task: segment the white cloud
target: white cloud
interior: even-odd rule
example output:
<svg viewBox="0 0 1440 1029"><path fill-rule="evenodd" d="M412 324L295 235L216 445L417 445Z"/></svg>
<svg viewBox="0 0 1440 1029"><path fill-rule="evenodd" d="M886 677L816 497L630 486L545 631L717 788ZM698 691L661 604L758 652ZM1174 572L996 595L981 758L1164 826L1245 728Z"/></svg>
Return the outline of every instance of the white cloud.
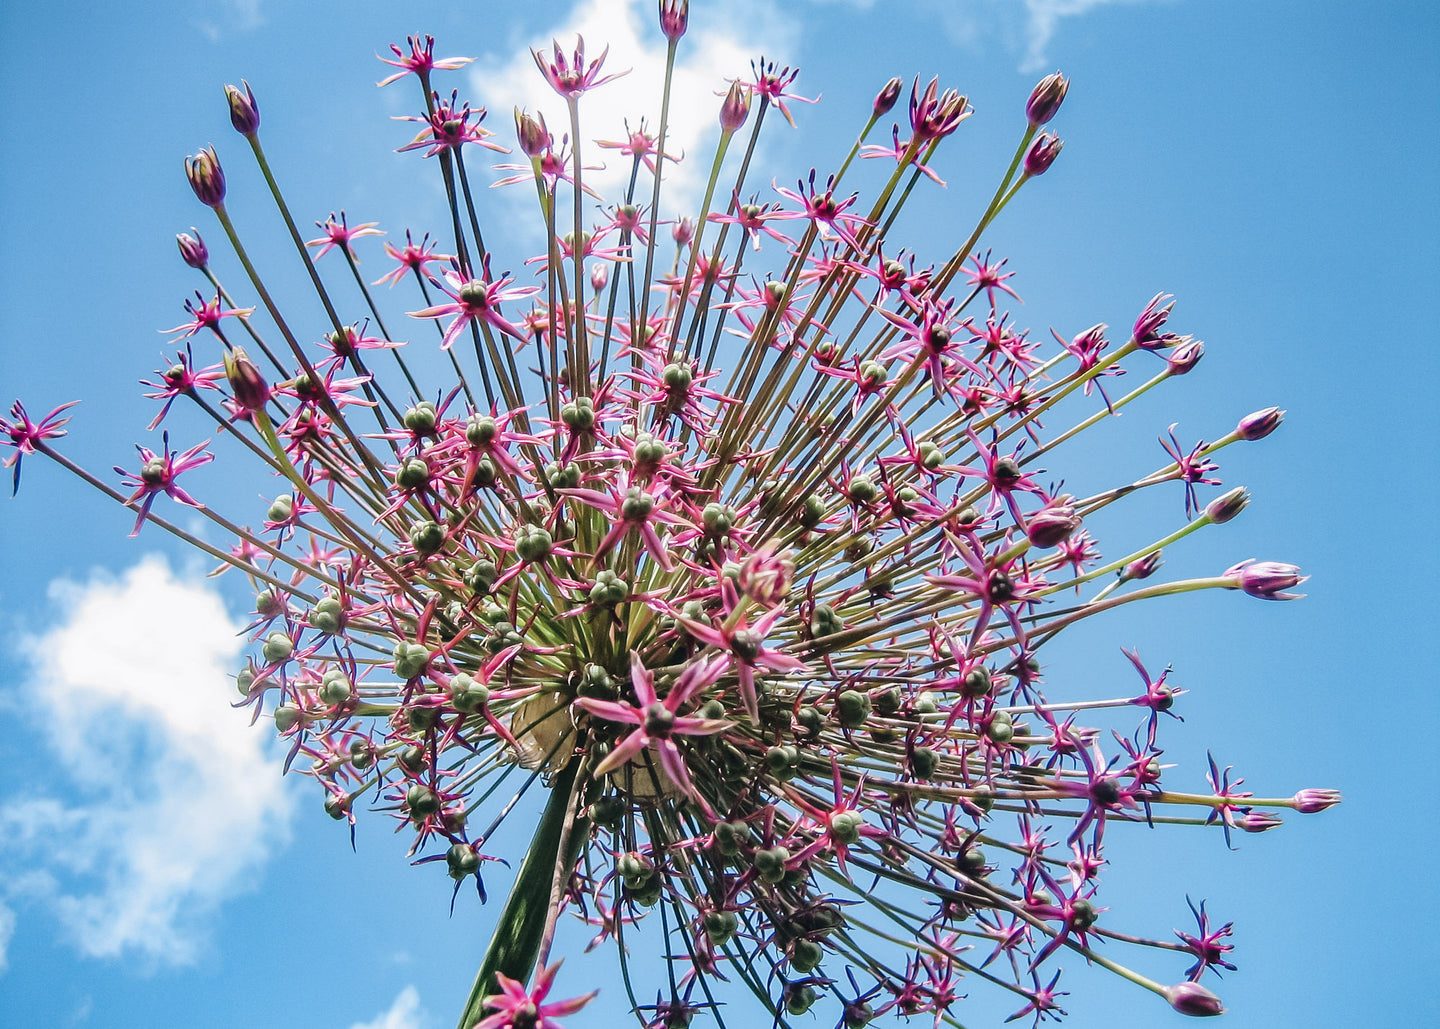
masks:
<svg viewBox="0 0 1440 1029"><path fill-rule="evenodd" d="M349 1029L419 1029L424 1023L423 1012L420 1006L418 993L414 986L410 985L404 988L394 1001L389 1009L370 1021L362 1023L354 1023Z"/></svg>
<svg viewBox="0 0 1440 1029"><path fill-rule="evenodd" d="M657 25L654 0L580 0L562 21L536 32L529 44L548 53L552 37L569 57L578 34L585 39L587 63L610 46L603 74L629 69L629 73L586 94L579 100L583 163L607 165L603 172L587 172L585 180L609 202L620 202L630 173L631 159L615 151L596 148L593 140L625 140L625 118L637 129L643 115L651 132L657 132L667 44ZM771 7L753 7L765 15L750 17L752 4L739 2L728 7L724 26L692 22L679 47L673 78L666 151L685 157L678 167L667 162L662 217L671 212L691 213L698 205L718 134L718 112L729 80L750 77L750 62L761 55L794 65L794 22ZM569 132L568 109L539 72L526 46L516 46L501 56L482 57L472 68L472 87L491 114L488 124L504 144L514 146L510 117L514 106L542 112L555 139ZM522 209L527 224L536 222L534 189L519 185L505 188ZM642 173L640 190L647 198L646 176Z"/></svg>
<svg viewBox="0 0 1440 1029"><path fill-rule="evenodd" d="M50 597L59 616L51 628L20 642L33 674L7 705L34 721L48 753L34 755L31 784L0 806L0 853L11 898L35 899L55 912L65 933L82 953L99 958L131 954L163 964L193 961L209 920L223 900L245 889L286 831L292 804L276 759L267 753L267 733L230 705L241 641L217 594L198 580L179 579L160 558L148 558L118 579L98 575L86 584L53 583Z"/></svg>

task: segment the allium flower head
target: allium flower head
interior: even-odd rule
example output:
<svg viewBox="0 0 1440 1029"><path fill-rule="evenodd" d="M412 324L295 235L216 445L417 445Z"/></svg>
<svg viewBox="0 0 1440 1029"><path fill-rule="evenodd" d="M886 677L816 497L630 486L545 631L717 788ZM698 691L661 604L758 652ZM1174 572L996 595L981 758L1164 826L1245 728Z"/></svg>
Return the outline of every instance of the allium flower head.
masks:
<svg viewBox="0 0 1440 1029"><path fill-rule="evenodd" d="M629 1005L644 1024L782 1024L812 1009L852 1029L887 1015L958 1022L968 993L1000 985L1034 1025L1063 1015L1060 960L1072 950L1191 1015L1223 1010L1199 979L1231 965L1230 925L1212 926L1200 904L1191 932L1144 928L1104 887L1130 870L1106 845L1122 834L1182 827L1220 840L1279 826L1274 810L1320 811L1341 799L1330 789L1265 800L1225 771L1163 764L1162 733L1180 730L1186 697L1149 643L1076 677L1051 639L1124 605L1205 590L1284 600L1305 577L1291 564L1244 561L1217 576L1157 582L1161 551L1236 515L1250 499L1244 489L1214 496L1217 451L1275 428L1276 408L1186 450L1170 428L1160 466L1125 467L1119 450L1074 476L1072 452L1150 386L1182 384L1202 345L1168 330L1169 296L1156 295L1118 346L1092 311L1054 321L1093 328L1050 340L1017 324L1009 265L980 240L993 220L1056 159L1059 139L1042 132L1069 89L1057 72L1031 94L1014 161L971 231L936 185L970 104L959 92L914 78L907 122L866 141L901 93L894 79L856 119L865 127L852 155L888 157L891 188L861 190L853 161L793 177L765 203L751 163L722 160L736 128L766 129L769 106L790 122L799 70L762 59L733 79L721 107L722 141L700 210L673 210L663 192L668 110L613 142L633 171L628 192L594 206L578 97L612 78L584 47L531 51L540 74L567 103L571 123L557 141L541 117L515 112L521 159L493 184L537 188L541 253L514 253L517 233L485 227L464 156L485 139L480 109L431 88L430 75L469 59L435 59L428 35L391 48L389 84L414 74L424 112L413 165L450 207L432 233L391 226L385 295L372 297L356 266L382 229L331 215L307 245L288 224L319 303L286 313L241 248L245 279L222 285L197 232L177 238L185 263L208 279L176 332L185 349L144 384L168 428L189 417L239 438L221 460L267 500L231 518L198 503L181 478L215 459L203 443L176 454L165 435L110 487L50 446L66 432L65 404L35 423L18 402L0 423L9 466L38 454L74 470L156 527L183 537L247 576L257 595L238 703L273 727L325 811L350 832L365 832L367 805L408 837L413 862L486 901L500 874L511 888L460 1023L470 1029L547 1029L597 996L550 1001L572 914L593 947L617 951L620 982L605 985L606 1018ZM1180 481L1186 517L1101 538L1130 496ZM186 161L190 184L238 249L218 159L208 147ZM898 214L919 204L957 250L918 260ZM1152 382L1116 400L1094 390L1127 360L1167 362ZM162 493L228 538L217 547L151 509ZM671 57L688 30L688 3L660 0L657 14ZM1131 958L1189 964L1186 982L1167 987L1128 967ZM253 138L259 118L250 88L226 90L237 129ZM1175 672L1194 691L1232 688L1192 668ZM1097 700L1074 695L1075 681L1119 680ZM1082 489L1098 466L1117 479Z"/></svg>

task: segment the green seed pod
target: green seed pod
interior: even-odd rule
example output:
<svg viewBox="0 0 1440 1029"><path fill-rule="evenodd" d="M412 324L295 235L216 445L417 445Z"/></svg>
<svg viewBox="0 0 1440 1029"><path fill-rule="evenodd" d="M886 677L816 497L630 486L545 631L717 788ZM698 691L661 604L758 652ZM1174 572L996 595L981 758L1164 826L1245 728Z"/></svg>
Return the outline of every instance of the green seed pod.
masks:
<svg viewBox="0 0 1440 1029"><path fill-rule="evenodd" d="M428 756L424 747L412 744L402 748L396 755L397 764L405 771L411 774L417 774L425 769L428 763Z"/></svg>
<svg viewBox="0 0 1440 1029"><path fill-rule="evenodd" d="M993 807L995 801L994 788L986 784L981 784L972 790L971 803L983 812L989 812Z"/></svg>
<svg viewBox="0 0 1440 1029"><path fill-rule="evenodd" d="M931 748L925 747L919 747L913 752L910 763L912 772L917 778L927 780L931 779L937 769L940 758L939 754Z"/></svg>
<svg viewBox="0 0 1440 1029"><path fill-rule="evenodd" d="M347 818L350 811L350 799L347 795L327 794L324 804L324 810L331 818L338 821Z"/></svg>
<svg viewBox="0 0 1440 1029"><path fill-rule="evenodd" d="M498 425L494 418L473 413L467 420L465 433L467 441L474 447L482 447L494 441L498 435L499 431Z"/></svg>
<svg viewBox="0 0 1440 1029"><path fill-rule="evenodd" d="M420 556L429 556L439 551L445 542L445 531L444 527L431 520L423 520L414 524L409 531L409 542Z"/></svg>
<svg viewBox="0 0 1440 1029"><path fill-rule="evenodd" d="M987 857L982 848L976 845L971 845L960 856L961 868L964 874L972 878L983 876L987 863Z"/></svg>
<svg viewBox="0 0 1440 1029"><path fill-rule="evenodd" d="M865 824L862 816L856 812L847 811L834 815L830 820L829 831L832 838L845 845L852 845L858 842L861 836L861 827Z"/></svg>
<svg viewBox="0 0 1440 1029"><path fill-rule="evenodd" d="M606 796L598 799L588 807L588 814L592 821L598 825L612 828L619 825L622 821L629 808L628 803L622 798L618 796Z"/></svg>
<svg viewBox="0 0 1440 1029"><path fill-rule="evenodd" d="M1098 914L1090 900L1083 898L1078 898L1071 903L1071 916L1070 921L1073 928L1078 931L1085 931L1092 927L1098 918Z"/></svg>
<svg viewBox="0 0 1440 1029"><path fill-rule="evenodd" d="M406 714L407 722L413 732L422 733L434 728L439 719L440 708L427 704L412 704L406 708Z"/></svg>
<svg viewBox="0 0 1440 1029"><path fill-rule="evenodd" d="M450 877L458 882L468 876L477 872L480 864L480 858L471 847L465 844L456 842L448 849L446 855L447 870Z"/></svg>
<svg viewBox="0 0 1440 1029"><path fill-rule="evenodd" d="M276 708L273 716L277 731L282 735L288 733L303 721L303 713L297 706L287 704Z"/></svg>
<svg viewBox="0 0 1440 1029"><path fill-rule="evenodd" d="M318 698L328 707L336 707L348 704L354 695L352 684L346 675L337 669L327 672L318 691Z"/></svg>
<svg viewBox="0 0 1440 1029"><path fill-rule="evenodd" d="M754 857L755 866L765 880L773 884L777 884L783 881L786 874L785 863L790 860L791 855L787 848L780 846L769 848L762 848L756 851Z"/></svg>
<svg viewBox="0 0 1440 1029"><path fill-rule="evenodd" d="M398 468L395 475L395 484L403 490L414 490L424 487L430 480L430 467L425 458L417 455L405 460Z"/></svg>
<svg viewBox="0 0 1440 1029"><path fill-rule="evenodd" d="M433 790L424 784L416 783L409 787L405 796L405 805L412 821L418 824L430 816L436 814L440 808L440 796Z"/></svg>
<svg viewBox="0 0 1440 1029"><path fill-rule="evenodd" d="M886 717L892 717L899 712L901 705L901 692L897 686L889 686L872 692L871 697L874 709L879 714Z"/></svg>
<svg viewBox="0 0 1440 1029"><path fill-rule="evenodd" d="M814 1005L818 998L815 990L810 985L798 986L791 985L786 988L785 1006L788 1013L798 1016L805 1013Z"/></svg>
<svg viewBox="0 0 1440 1029"><path fill-rule="evenodd" d="M428 649L420 644L401 642L396 644L393 651L394 671L397 677L407 681L423 674L428 666L431 656Z"/></svg>
<svg viewBox="0 0 1440 1029"><path fill-rule="evenodd" d="M917 717L936 713L938 709L938 703L933 693L922 693L915 697L912 703L912 711Z"/></svg>
<svg viewBox="0 0 1440 1029"><path fill-rule="evenodd" d="M242 696L249 696L255 678L255 674L252 668L247 667L240 670L236 677L236 686L238 693Z"/></svg>
<svg viewBox="0 0 1440 1029"><path fill-rule="evenodd" d="M461 672L452 678L450 686L452 706L461 713L469 714L481 710L489 700L490 690L467 673Z"/></svg>
<svg viewBox="0 0 1440 1029"><path fill-rule="evenodd" d="M277 631L269 634L262 646L262 656L267 664L277 664L288 659L293 652L293 642L286 633Z"/></svg>
<svg viewBox="0 0 1440 1029"><path fill-rule="evenodd" d="M294 500L292 494L282 494L273 500L267 511L266 520L275 523L289 522L293 516Z"/></svg>
<svg viewBox="0 0 1440 1029"><path fill-rule="evenodd" d="M825 516L825 504L822 498L813 494L806 497L797 517L801 525L807 529L812 529L819 525Z"/></svg>
<svg viewBox="0 0 1440 1029"><path fill-rule="evenodd" d="M373 746L368 739L356 739L350 744L349 753L350 762L356 769L361 770L368 769L375 761L375 752Z"/></svg>
<svg viewBox="0 0 1440 1029"><path fill-rule="evenodd" d="M703 928L709 940L714 946L719 947L729 942L733 937L738 927L738 920L736 914L731 911L709 911L703 917Z"/></svg>
<svg viewBox="0 0 1440 1029"><path fill-rule="evenodd" d="M339 633L344 624L344 612L340 601L334 597L323 597L309 613L307 619L311 627L324 634L331 635Z"/></svg>
<svg viewBox="0 0 1440 1029"><path fill-rule="evenodd" d="M801 708L795 715L796 724L805 732L812 736L818 735L824 725L824 715L818 708L807 706Z"/></svg>
<svg viewBox="0 0 1440 1029"><path fill-rule="evenodd" d="M831 635L842 630L843 625L835 611L828 604L821 603L816 604L811 616L810 625L812 636L819 637Z"/></svg>
<svg viewBox="0 0 1440 1029"><path fill-rule="evenodd" d="M992 687L992 677L987 667L977 666L966 673L961 685L961 694L968 699L976 699L990 695Z"/></svg>
<svg viewBox="0 0 1440 1029"><path fill-rule="evenodd" d="M403 416L403 423L408 430L418 435L428 435L433 434L438 423L438 415L434 404L428 401L423 401L418 404L407 409Z"/></svg>
<svg viewBox="0 0 1440 1029"><path fill-rule="evenodd" d="M852 729L863 726L871 713L871 700L866 694L853 690L845 690L837 698L835 709L835 716L842 726Z"/></svg>
<svg viewBox="0 0 1440 1029"><path fill-rule="evenodd" d="M485 595L489 593L499 575L495 562L482 558L476 560L465 572L463 577L466 587L478 595Z"/></svg>
<svg viewBox="0 0 1440 1029"><path fill-rule="evenodd" d="M865 505L873 502L878 495L878 489L868 477L861 475L855 475L848 483L846 489L847 498L853 503L859 505Z"/></svg>
<svg viewBox="0 0 1440 1029"><path fill-rule="evenodd" d="M824 956L824 948L818 943L804 938L795 940L791 945L789 957L792 968L796 971L802 973L808 973L815 969L821 962Z"/></svg>
<svg viewBox="0 0 1440 1029"><path fill-rule="evenodd" d="M256 594L255 611L264 618L273 618L283 613L285 609L285 601L273 590L268 589Z"/></svg>
<svg viewBox="0 0 1440 1029"><path fill-rule="evenodd" d="M516 554L525 562L537 562L548 558L553 549L553 539L549 532L537 526L524 526L516 533L515 544Z"/></svg>

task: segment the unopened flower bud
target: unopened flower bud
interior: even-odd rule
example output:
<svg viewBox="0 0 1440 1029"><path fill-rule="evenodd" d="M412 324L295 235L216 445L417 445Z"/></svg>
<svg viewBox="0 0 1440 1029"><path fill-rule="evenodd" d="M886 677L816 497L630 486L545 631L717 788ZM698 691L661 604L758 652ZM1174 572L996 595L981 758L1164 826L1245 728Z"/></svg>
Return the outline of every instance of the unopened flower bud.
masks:
<svg viewBox="0 0 1440 1029"><path fill-rule="evenodd" d="M692 218L681 218L676 220L672 228L672 236L677 244L682 246L690 242L694 235L695 223Z"/></svg>
<svg viewBox="0 0 1440 1029"><path fill-rule="evenodd" d="M208 249L197 231L192 227L192 234L186 233L178 233L176 239L182 258L188 266L197 269L204 269L208 264Z"/></svg>
<svg viewBox="0 0 1440 1029"><path fill-rule="evenodd" d="M1047 171L1058 155L1064 144L1058 137L1049 133L1042 133L1032 144L1024 157L1024 171L1026 176L1032 177L1040 175Z"/></svg>
<svg viewBox="0 0 1440 1029"><path fill-rule="evenodd" d="M722 105L719 118L722 132L728 135L740 127L746 120L750 106L750 96L749 87L737 80L731 84L730 88Z"/></svg>
<svg viewBox="0 0 1440 1029"><path fill-rule="evenodd" d="M1248 491L1243 487L1236 487L1213 501L1206 507L1205 512L1208 519L1212 524L1222 524L1234 518L1247 507L1251 499Z"/></svg>
<svg viewBox="0 0 1440 1029"><path fill-rule="evenodd" d="M225 177L213 147L205 147L197 154L186 157L185 163L186 173L193 190L200 201L211 207L218 207L223 203L225 195Z"/></svg>
<svg viewBox="0 0 1440 1029"><path fill-rule="evenodd" d="M1027 118L1032 126L1042 125L1051 120L1058 111L1067 93L1069 81L1057 71L1043 78L1035 87L1026 105Z"/></svg>
<svg viewBox="0 0 1440 1029"><path fill-rule="evenodd" d="M894 107L903 89L903 83L900 78L896 77L890 79L875 97L873 108L874 117L878 119L884 116Z"/></svg>
<svg viewBox="0 0 1440 1029"><path fill-rule="evenodd" d="M1250 414L1241 419L1235 431L1240 438L1249 441L1256 441L1264 438L1274 431L1282 422L1285 412L1276 407L1270 407Z"/></svg>
<svg viewBox="0 0 1440 1029"><path fill-rule="evenodd" d="M242 79L243 95L238 88L228 84L224 87L229 107L232 124L238 133L251 138L258 130L260 119L258 108L252 91L247 82Z"/></svg>
<svg viewBox="0 0 1440 1029"><path fill-rule="evenodd" d="M551 142L551 137L546 129L543 113L533 117L519 108L515 108L514 114L518 141L521 151L531 158L539 156Z"/></svg>
<svg viewBox="0 0 1440 1029"><path fill-rule="evenodd" d="M227 380L231 388L234 401L244 412L257 412L263 410L271 395L269 387L261 373L242 348L236 347L224 355L224 366Z"/></svg>
<svg viewBox="0 0 1440 1029"><path fill-rule="evenodd" d="M608 265L602 263L592 266L590 272L589 279L592 291L597 292L603 290L608 281L609 270Z"/></svg>
<svg viewBox="0 0 1440 1029"><path fill-rule="evenodd" d="M1043 508L1033 516L1026 530L1030 542L1037 547L1048 548L1057 546L1071 535L1079 528L1081 521L1072 504L1070 496L1061 496L1053 499Z"/></svg>
<svg viewBox="0 0 1440 1029"><path fill-rule="evenodd" d="M1263 599L1280 600L1299 599L1302 595L1283 592L1308 579L1297 566L1278 562L1248 560L1231 567L1225 573L1225 577L1231 580L1230 588L1238 588L1252 596Z"/></svg>
<svg viewBox="0 0 1440 1029"><path fill-rule="evenodd" d="M1223 1014L1225 1009L1219 998L1206 988L1194 982L1187 981L1164 989L1164 995L1172 1007L1179 1013L1195 1016L1210 1016Z"/></svg>
<svg viewBox="0 0 1440 1029"><path fill-rule="evenodd" d="M1304 814L1311 814L1320 812L1340 803L1343 798L1339 791L1331 789L1306 788L1298 792L1292 800L1293 809Z"/></svg>
<svg viewBox="0 0 1440 1029"><path fill-rule="evenodd" d="M1152 575L1164 563L1161 559L1161 551L1157 551L1129 563L1119 573L1121 581L1127 581L1145 579Z"/></svg>
<svg viewBox="0 0 1440 1029"><path fill-rule="evenodd" d="M685 34L688 26L689 0L659 0L659 20L662 33L672 42L677 40Z"/></svg>
<svg viewBox="0 0 1440 1029"><path fill-rule="evenodd" d="M1169 354L1167 360L1168 370L1171 375L1184 375L1194 368L1204 354L1204 343L1198 340L1191 339L1179 343Z"/></svg>
<svg viewBox="0 0 1440 1029"><path fill-rule="evenodd" d="M1250 833L1259 833L1267 831L1282 824L1282 820L1277 816L1269 812L1253 810L1246 812L1235 820L1235 824L1244 831Z"/></svg>

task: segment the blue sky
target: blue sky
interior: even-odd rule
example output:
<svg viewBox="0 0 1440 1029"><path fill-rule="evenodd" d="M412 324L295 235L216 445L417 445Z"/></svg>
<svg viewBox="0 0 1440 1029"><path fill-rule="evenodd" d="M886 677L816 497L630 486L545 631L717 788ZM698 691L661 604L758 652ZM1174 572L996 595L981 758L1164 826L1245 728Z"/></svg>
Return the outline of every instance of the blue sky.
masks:
<svg viewBox="0 0 1440 1029"><path fill-rule="evenodd" d="M1284 796L1305 785L1342 789L1346 805L1226 849L1215 833L1137 833L1114 848L1106 900L1158 935L1186 924L1186 892L1237 923L1238 970L1219 984L1233 1027L1411 1023L1427 1008L1436 957L1433 890L1411 863L1434 853L1433 741L1440 722L1422 656L1438 611L1423 584L1436 573L1436 305L1440 18L1430 5L1273 2L759 2L694 4L684 78L697 104L760 53L801 68L798 128L770 134L757 183L837 163L887 77L938 76L968 94L976 110L946 154L946 211L982 202L1008 157L1031 84L1058 66L1073 79L1057 128L1067 146L1052 172L1026 189L986 240L1017 272L1025 325L1071 333L1099 320L1124 325L1156 291L1177 294L1176 318L1210 348L1196 372L1130 410L1076 476L1160 459L1155 437L1175 421L1183 439L1220 436L1244 413L1274 404L1289 412L1274 438L1222 454L1221 477L1256 494L1244 516L1171 559L1176 574L1210 574L1248 556L1293 561L1313 576L1302 604L1267 605L1228 595L1155 604L1093 629L1058 654L1082 680L1114 673L1119 645L1138 646L1191 691L1167 752L1198 784L1207 747L1259 792ZM203 579L210 566L152 531L126 539L133 518L55 467L29 459L19 497L0 500L0 755L9 771L0 800L0 1026L47 1025L432 1029L452 1025L494 916L465 894L450 918L448 881L430 866L412 870L381 814L361 819L358 853L303 782L280 780L276 751L227 704L249 598L234 577ZM492 108L491 126L508 142L512 102L537 103L544 90L524 49L579 26L633 75L599 96L619 114L649 101L645 75L660 47L648 2L474 6L181 1L146 5L7 5L0 23L12 47L0 71L0 402L20 396L34 414L80 397L64 450L95 472L130 462L154 406L139 395L195 281L175 256L174 234L192 225L219 237L184 182L181 158L210 141L240 164L220 86L247 77L262 103L265 142L303 224L338 209L397 233L443 224L442 200L414 155L397 157L414 91L373 88L384 69L372 55L417 30L437 36L437 53L481 59L452 83ZM1067 967L1073 1026L1178 1024L1151 996ZM956 245L947 219L914 209L898 231L932 254ZM195 480L220 510L257 505L256 488L209 469ZM284 243L248 180L232 208L255 226L261 260ZM523 209L496 198L494 214L524 258L538 238ZM965 1024L994 1025L1013 1007L977 991ZM611 976L606 962L575 960L571 983ZM1132 517L1176 519L1179 499L1168 495ZM598 1002L572 1025L606 1025L619 1008ZM698 129L684 141L695 166L708 162L709 142Z"/></svg>

